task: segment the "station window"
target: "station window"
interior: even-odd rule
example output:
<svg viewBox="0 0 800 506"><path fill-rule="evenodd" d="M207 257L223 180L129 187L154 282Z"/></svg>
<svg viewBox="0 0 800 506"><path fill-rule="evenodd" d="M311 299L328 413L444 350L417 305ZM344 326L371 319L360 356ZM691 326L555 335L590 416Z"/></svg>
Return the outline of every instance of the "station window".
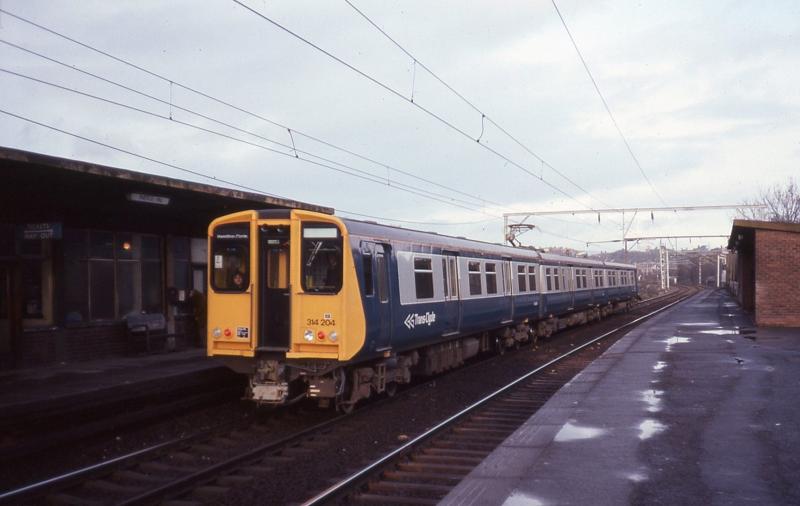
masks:
<svg viewBox="0 0 800 506"><path fill-rule="evenodd" d="M492 263L486 263L485 267L486 287L487 294L497 294L497 285L496 264Z"/></svg>
<svg viewBox="0 0 800 506"><path fill-rule="evenodd" d="M178 290L183 290L186 298L184 301L188 299L188 290L193 287L192 283L191 248L191 239L188 237L171 237L169 240L168 251L170 251L171 267L172 265L171 275L172 279L168 284ZM182 313L190 312L192 308L190 304L178 304L177 309Z"/></svg>
<svg viewBox="0 0 800 506"><path fill-rule="evenodd" d="M416 257L414 259L414 272L416 296L417 299L430 299L434 297L433 279L432 258Z"/></svg>
<svg viewBox="0 0 800 506"><path fill-rule="evenodd" d="M74 230L66 229L63 236L64 280L62 297L64 321L68 324L96 320L120 319L131 313L146 312L159 312L163 310L163 294L161 240L158 236L121 232Z"/></svg>
<svg viewBox="0 0 800 506"><path fill-rule="evenodd" d="M521 294L527 291L526 265L518 265L517 267L519 291Z"/></svg>
<svg viewBox="0 0 800 506"><path fill-rule="evenodd" d="M311 293L324 293L329 294L338 293L342 286L342 263L343 259L342 240L337 226L331 224L313 223L305 223L302 230L302 256L301 260L302 270L301 279L304 291Z"/></svg>
<svg viewBox="0 0 800 506"><path fill-rule="evenodd" d="M468 272L470 295L482 295L481 278L481 262L468 262Z"/></svg>

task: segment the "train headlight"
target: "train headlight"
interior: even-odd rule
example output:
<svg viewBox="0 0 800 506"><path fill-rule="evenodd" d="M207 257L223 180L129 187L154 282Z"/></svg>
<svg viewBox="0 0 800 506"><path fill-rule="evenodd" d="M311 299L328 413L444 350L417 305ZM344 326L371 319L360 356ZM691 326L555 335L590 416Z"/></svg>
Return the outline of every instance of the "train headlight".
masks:
<svg viewBox="0 0 800 506"><path fill-rule="evenodd" d="M317 338L321 341L325 339L325 332L321 330L317 332Z"/></svg>
<svg viewBox="0 0 800 506"><path fill-rule="evenodd" d="M338 334L336 331L332 331L329 336L329 340L332 342L337 342L338 338Z"/></svg>
<svg viewBox="0 0 800 506"><path fill-rule="evenodd" d="M213 337L218 338L222 336L222 330L218 327L217 327L213 329Z"/></svg>
<svg viewBox="0 0 800 506"><path fill-rule="evenodd" d="M313 342L314 340L314 333L311 329L307 329L304 333L304 339L309 342Z"/></svg>

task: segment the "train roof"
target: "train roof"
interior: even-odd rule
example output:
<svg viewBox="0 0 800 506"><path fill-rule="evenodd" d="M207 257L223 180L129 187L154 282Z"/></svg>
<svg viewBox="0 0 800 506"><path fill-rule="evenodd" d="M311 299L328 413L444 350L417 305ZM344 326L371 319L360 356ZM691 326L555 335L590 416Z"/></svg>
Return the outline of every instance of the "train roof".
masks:
<svg viewBox="0 0 800 506"><path fill-rule="evenodd" d="M506 256L540 262L548 262L581 266L600 266L614 268L634 268L634 265L590 259L551 254L523 248L519 248L481 241L394 226L346 218L339 218L344 222L350 234L389 240L395 240L418 244L433 245L446 249L451 249L461 251L471 251L499 256Z"/></svg>

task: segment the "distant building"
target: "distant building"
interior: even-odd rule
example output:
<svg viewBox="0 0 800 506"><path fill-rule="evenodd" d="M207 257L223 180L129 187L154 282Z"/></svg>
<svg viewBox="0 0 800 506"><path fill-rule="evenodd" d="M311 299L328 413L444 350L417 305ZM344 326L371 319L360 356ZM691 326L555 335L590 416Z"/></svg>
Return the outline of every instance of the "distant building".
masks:
<svg viewBox="0 0 800 506"><path fill-rule="evenodd" d="M298 208L330 213L331 209L268 196L0 147L0 335L0 368L77 360L137 351L126 335L125 316L143 312L164 314L170 330L191 340L194 330L188 290L205 291L207 226L214 217L245 209Z"/></svg>
<svg viewBox="0 0 800 506"><path fill-rule="evenodd" d="M744 309L754 313L756 324L760 326L800 326L800 224L795 224L742 220L734 220L727 248L732 251L728 259L729 287L741 304Z"/></svg>

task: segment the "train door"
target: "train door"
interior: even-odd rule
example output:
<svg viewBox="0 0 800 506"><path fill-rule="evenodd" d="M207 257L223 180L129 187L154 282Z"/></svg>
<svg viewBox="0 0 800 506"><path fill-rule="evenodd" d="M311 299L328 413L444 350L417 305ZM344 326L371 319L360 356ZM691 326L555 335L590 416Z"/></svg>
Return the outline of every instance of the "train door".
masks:
<svg viewBox="0 0 800 506"><path fill-rule="evenodd" d="M574 267L567 267L566 270L567 284L567 288L569 291L569 306L568 306L570 310L576 307L575 301L576 297L576 276L575 278L576 270Z"/></svg>
<svg viewBox="0 0 800 506"><path fill-rule="evenodd" d="M259 268L261 292L260 297L260 312L259 317L260 327L259 348L268 351L288 351L290 344L290 306L291 294L289 282L290 257L289 252L289 226L261 226L260 231L260 264Z"/></svg>
<svg viewBox="0 0 800 506"><path fill-rule="evenodd" d="M442 272L444 287L444 313L441 318L444 323L444 330L443 335L453 335L459 333L461 318L461 309L459 285L458 260L456 252L443 252L442 261Z"/></svg>
<svg viewBox="0 0 800 506"><path fill-rule="evenodd" d="M514 317L514 307L511 273L511 258L504 258L501 265L502 283L502 292L503 296L502 300L503 316L501 323L506 324L512 322Z"/></svg>
<svg viewBox="0 0 800 506"><path fill-rule="evenodd" d="M375 303L379 320L379 335L376 347L376 351L387 350L391 348L393 327L390 301L391 285L390 268L391 248L388 244L378 243L373 246L374 254Z"/></svg>

